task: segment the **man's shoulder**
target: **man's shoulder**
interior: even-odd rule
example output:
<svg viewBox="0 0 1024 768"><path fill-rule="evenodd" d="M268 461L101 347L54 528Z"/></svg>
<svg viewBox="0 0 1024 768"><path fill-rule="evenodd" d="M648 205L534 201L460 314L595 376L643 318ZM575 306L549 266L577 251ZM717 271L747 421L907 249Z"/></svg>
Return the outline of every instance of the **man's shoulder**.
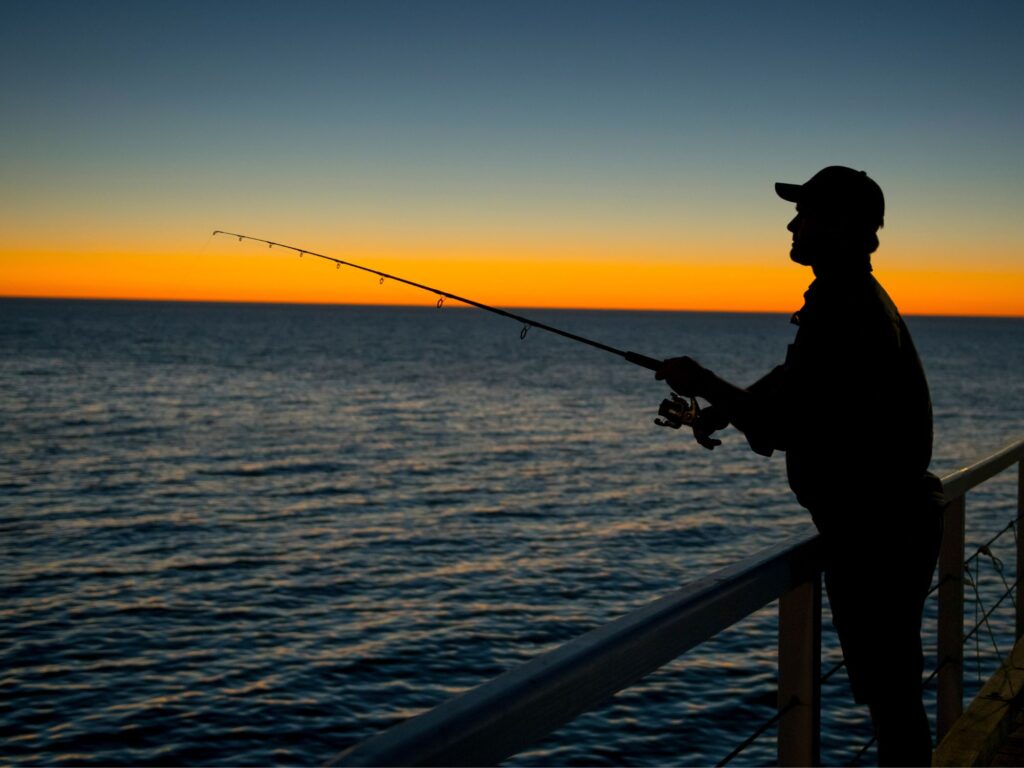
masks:
<svg viewBox="0 0 1024 768"><path fill-rule="evenodd" d="M898 323L900 318L900 314L896 305L888 293L877 279L871 275L870 280L873 300L877 303L878 308L892 321Z"/></svg>
<svg viewBox="0 0 1024 768"><path fill-rule="evenodd" d="M898 321L899 313L895 303L884 288L872 274L868 273L858 278L831 285L825 290L819 292L819 303L823 309L853 317L867 318L883 316L892 321Z"/></svg>
<svg viewBox="0 0 1024 768"><path fill-rule="evenodd" d="M902 321L896 305L880 283L869 273L856 279L839 283L819 283L811 294L813 298L800 314L818 331L827 335L843 334L859 337L865 342L882 336L898 338Z"/></svg>

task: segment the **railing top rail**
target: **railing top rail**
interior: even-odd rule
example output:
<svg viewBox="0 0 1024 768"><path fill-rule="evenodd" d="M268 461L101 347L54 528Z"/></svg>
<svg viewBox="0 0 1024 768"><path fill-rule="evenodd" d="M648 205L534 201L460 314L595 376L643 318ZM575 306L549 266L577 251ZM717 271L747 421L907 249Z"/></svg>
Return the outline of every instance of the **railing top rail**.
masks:
<svg viewBox="0 0 1024 768"><path fill-rule="evenodd" d="M747 616L820 572L820 543L816 534L806 533L752 555L596 629L352 747L337 758L334 765L493 765L526 747L671 660ZM1017 461L1024 461L1024 440L1020 440L987 458L942 478L947 498L953 500Z"/></svg>
<svg viewBox="0 0 1024 768"><path fill-rule="evenodd" d="M942 478L943 487L948 501L963 495L972 488L991 478L1008 467L1015 462L1024 461L1024 439L1010 444L994 454L966 467L960 469Z"/></svg>
<svg viewBox="0 0 1024 768"><path fill-rule="evenodd" d="M817 534L806 532L688 584L670 594L572 640L353 747L338 758L337 765L492 765L518 752L628 686L819 573L820 548Z"/></svg>

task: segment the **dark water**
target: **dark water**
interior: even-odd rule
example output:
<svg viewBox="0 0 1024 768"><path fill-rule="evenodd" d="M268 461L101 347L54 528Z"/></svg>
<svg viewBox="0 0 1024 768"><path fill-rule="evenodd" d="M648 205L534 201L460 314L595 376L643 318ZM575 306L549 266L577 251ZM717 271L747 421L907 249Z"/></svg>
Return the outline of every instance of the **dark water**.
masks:
<svg viewBox="0 0 1024 768"><path fill-rule="evenodd" d="M460 309L358 308L0 300L0 757L9 763L146 764L318 764L362 738L708 572L810 527L788 493L781 459L751 455L735 431L714 454L650 421L665 390L648 371L535 330L521 343L516 325L477 311ZM773 711L776 619L770 606L512 761L519 764L699 764L717 761ZM936 410L936 471L944 474L1023 436L1024 321L910 318L931 381ZM778 361L794 331L782 315L538 311L536 318L651 356L690 353L728 377L749 382ZM843 763L870 734L840 672L825 685L824 744L826 761ZM968 543L981 541L1012 517L1013 475L1007 473L970 498ZM768 732L737 764L772 763L775 737ZM830 629L824 638L827 665L839 657ZM1008 644L1004 619L996 638Z"/></svg>

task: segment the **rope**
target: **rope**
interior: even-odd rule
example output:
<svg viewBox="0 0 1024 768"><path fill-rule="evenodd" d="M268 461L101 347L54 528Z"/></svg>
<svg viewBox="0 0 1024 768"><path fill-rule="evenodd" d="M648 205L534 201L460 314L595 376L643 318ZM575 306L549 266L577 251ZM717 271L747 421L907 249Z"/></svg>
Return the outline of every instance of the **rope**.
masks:
<svg viewBox="0 0 1024 768"><path fill-rule="evenodd" d="M721 768L729 763L746 749L758 738L769 729L778 723L782 717L799 703L798 697L794 696L789 701L786 706L779 710L734 749L720 762L716 764L716 768Z"/></svg>
<svg viewBox="0 0 1024 768"><path fill-rule="evenodd" d="M949 657L943 659L922 684L922 690L928 686L937 676L940 671L952 661Z"/></svg>
<svg viewBox="0 0 1024 768"><path fill-rule="evenodd" d="M975 626L970 633L975 635L977 670L978 674L978 682L981 682L980 638L977 631L983 624L987 630L997 657L1000 661L1000 666L1006 664L1004 660L993 630L989 621L990 616L1013 590L1013 587L1007 586L1007 590ZM981 561L976 561L975 572L975 580L970 577L969 568L965 568L966 578L975 593L975 616L982 607L982 601L977 584L979 573L977 563ZM1010 686L1011 695L1016 696L1008 677L1007 681Z"/></svg>
<svg viewBox="0 0 1024 768"><path fill-rule="evenodd" d="M986 545L981 553L989 557L992 562L993 568L1000 577L1007 592L1011 592L1012 605L1016 608L1016 600L1012 593L1011 587L1007 581L1004 570L1004 565L1001 559L995 556Z"/></svg>
<svg viewBox="0 0 1024 768"><path fill-rule="evenodd" d="M970 556L965 560L965 564L976 558L993 544L1008 531L1014 529L1015 539L1017 535L1016 524L1024 518L1016 518L1009 522L1006 526L994 535L991 539L981 546Z"/></svg>
<svg viewBox="0 0 1024 768"><path fill-rule="evenodd" d="M837 672L843 668L846 664L845 659L843 659L822 676L819 683L824 683L830 678Z"/></svg>
<svg viewBox="0 0 1024 768"><path fill-rule="evenodd" d="M872 745L877 741L877 737L873 735L869 741L860 749L850 762L851 767L859 765L861 759Z"/></svg>
<svg viewBox="0 0 1024 768"><path fill-rule="evenodd" d="M1003 593L989 611L984 615L979 623L974 626L964 639L964 644L975 634L982 624L987 623L987 620L996 609L1005 601L1006 597L1010 595L1017 583L1016 581L1010 588L1010 591Z"/></svg>
<svg viewBox="0 0 1024 768"><path fill-rule="evenodd" d="M977 587L977 583L980 579L980 558L974 560L975 573L975 577L972 581L970 574L970 566L966 564L964 570L966 581L970 584L973 589L975 594L974 607L974 614L975 628L979 627L979 613L981 610L981 600L979 591ZM974 636L975 642L975 651L976 659L977 679L980 684L982 680L980 642L980 634L976 632ZM996 652L999 656L999 650L996 644ZM992 642L995 644L994 637Z"/></svg>

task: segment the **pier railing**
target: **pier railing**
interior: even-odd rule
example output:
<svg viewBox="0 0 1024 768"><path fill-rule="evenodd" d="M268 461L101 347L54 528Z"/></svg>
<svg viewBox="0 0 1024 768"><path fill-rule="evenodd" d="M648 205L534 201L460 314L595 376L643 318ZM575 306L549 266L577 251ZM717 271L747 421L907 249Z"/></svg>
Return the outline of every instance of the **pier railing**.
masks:
<svg viewBox="0 0 1024 768"><path fill-rule="evenodd" d="M957 471L943 478L944 491L948 502L946 506L943 537L938 566L938 600L937 674L938 678L936 725L938 740L944 736L963 712L964 624L964 554L967 493L972 489L1016 463L1018 467L1017 500L1014 525L1024 516L1024 439L975 464ZM1024 582L1021 578L1021 569L1024 564L1024 535L1016 537L1015 637L1019 639L1024 633Z"/></svg>
<svg viewBox="0 0 1024 768"><path fill-rule="evenodd" d="M778 659L778 765L815 765L820 763L821 618L821 545L817 534L806 534L765 550L703 578L565 644L350 748L335 761L335 765L493 765L527 748L581 714L606 702L609 697L777 599L779 604ZM937 730L940 739L960 714L963 706L963 662L964 556L966 497L970 490L1016 463L1019 471L1015 520L1024 516L1024 443L1022 439L986 459L942 478L947 499L944 536L939 563ZM1017 579L1016 637L1024 633L1024 585ZM1024 563L1024 536L1017 536L1017 574Z"/></svg>

